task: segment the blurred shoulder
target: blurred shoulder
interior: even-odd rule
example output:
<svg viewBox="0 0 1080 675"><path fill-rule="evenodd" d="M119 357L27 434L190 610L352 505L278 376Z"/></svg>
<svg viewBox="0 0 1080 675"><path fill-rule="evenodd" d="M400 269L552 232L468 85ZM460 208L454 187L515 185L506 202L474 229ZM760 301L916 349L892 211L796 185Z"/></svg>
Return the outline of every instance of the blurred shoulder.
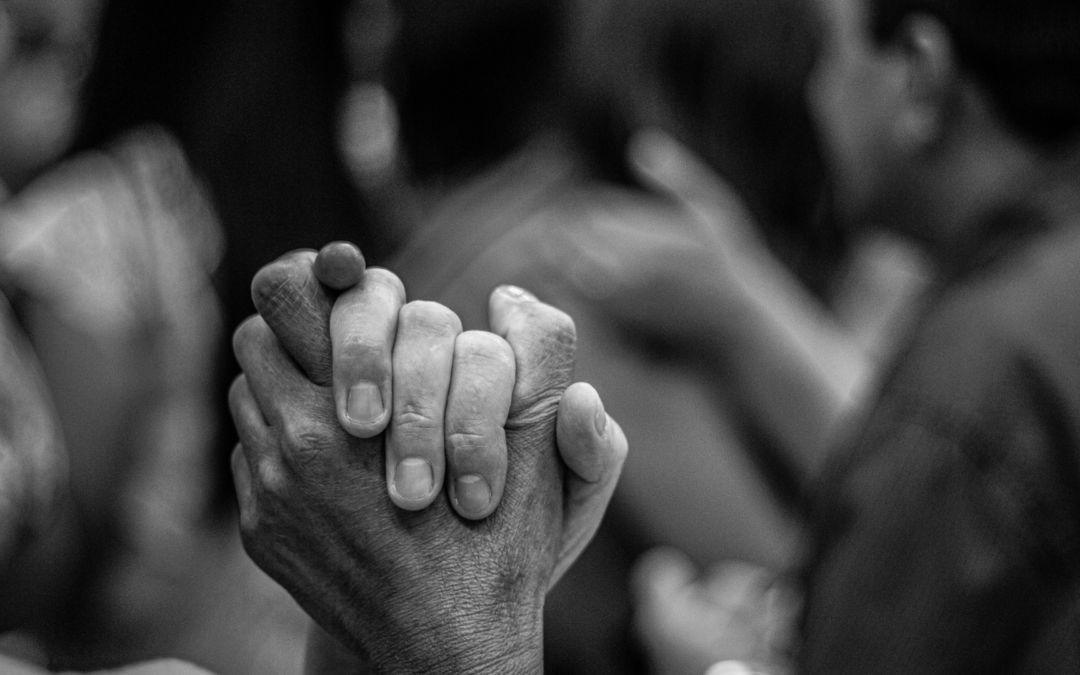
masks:
<svg viewBox="0 0 1080 675"><path fill-rule="evenodd" d="M992 266L942 291L925 315L896 365L895 386L925 388L927 392L948 391L951 400L975 396L979 390L1016 377L1016 369L1032 370L1061 389L1063 394L1080 401L1080 310L1074 289L1080 286L1080 223L1071 223L1026 241Z"/></svg>

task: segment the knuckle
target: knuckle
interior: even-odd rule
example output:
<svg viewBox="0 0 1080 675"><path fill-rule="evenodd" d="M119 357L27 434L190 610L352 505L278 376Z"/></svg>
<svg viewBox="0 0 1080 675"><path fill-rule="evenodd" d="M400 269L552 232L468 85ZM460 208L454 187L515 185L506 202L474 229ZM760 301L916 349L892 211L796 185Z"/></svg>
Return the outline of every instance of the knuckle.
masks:
<svg viewBox="0 0 1080 675"><path fill-rule="evenodd" d="M231 408L234 412L238 408L246 388L247 388L246 375L242 374L233 379L229 388L228 395L228 400Z"/></svg>
<svg viewBox="0 0 1080 675"><path fill-rule="evenodd" d="M420 431L441 430L442 426L440 415L426 406L418 404L406 404L400 410L395 410L392 422L394 427L399 430Z"/></svg>
<svg viewBox="0 0 1080 675"><path fill-rule="evenodd" d="M294 464L305 465L322 455L332 444L332 437L327 431L325 425L318 421L301 416L287 417L282 426L282 450L286 459Z"/></svg>
<svg viewBox="0 0 1080 675"><path fill-rule="evenodd" d="M470 430L461 429L449 432L446 437L448 449L457 452L474 450L484 448L487 444L488 438L487 434L477 428Z"/></svg>
<svg viewBox="0 0 1080 675"><path fill-rule="evenodd" d="M399 313L399 322L401 327L425 336L440 337L455 336L462 331L461 322L457 314L445 306L435 302L425 301L413 301L406 304Z"/></svg>
<svg viewBox="0 0 1080 675"><path fill-rule="evenodd" d="M286 474L278 460L270 457L264 457L256 464L254 474L259 489L262 493L274 496L280 496L286 492L288 480Z"/></svg>
<svg viewBox="0 0 1080 675"><path fill-rule="evenodd" d="M247 382L247 375L241 374L234 378L229 386L229 406L233 413L239 409L249 389L249 385Z"/></svg>
<svg viewBox="0 0 1080 675"><path fill-rule="evenodd" d="M267 325L260 315L254 314L245 319L236 329L233 334L232 343L234 355L239 359L247 350L260 342L263 336L263 332L269 330Z"/></svg>
<svg viewBox="0 0 1080 675"><path fill-rule="evenodd" d="M253 302L260 313L273 312L283 303L288 302L295 292L294 287L303 283L298 277L307 266L308 270L318 253L309 249L299 249L288 253L261 268L253 278L251 292Z"/></svg>
<svg viewBox="0 0 1080 675"><path fill-rule="evenodd" d="M515 362L513 350L507 342L499 336L485 331L467 331L460 334L455 344L456 358L481 364L512 368Z"/></svg>
<svg viewBox="0 0 1080 675"><path fill-rule="evenodd" d="M386 350L386 344L381 335L373 335L362 332L352 332L342 337L341 342L341 348L347 351L350 355L357 356L369 356L377 354L383 354Z"/></svg>
<svg viewBox="0 0 1080 675"><path fill-rule="evenodd" d="M254 303L257 309L275 301L285 286L289 283L291 275L291 266L287 260L282 258L268 264L259 269L252 279L251 294Z"/></svg>
<svg viewBox="0 0 1080 675"><path fill-rule="evenodd" d="M498 433L488 423L476 421L469 422L458 422L446 435L447 452L452 454L459 459L486 452L491 448L493 440Z"/></svg>

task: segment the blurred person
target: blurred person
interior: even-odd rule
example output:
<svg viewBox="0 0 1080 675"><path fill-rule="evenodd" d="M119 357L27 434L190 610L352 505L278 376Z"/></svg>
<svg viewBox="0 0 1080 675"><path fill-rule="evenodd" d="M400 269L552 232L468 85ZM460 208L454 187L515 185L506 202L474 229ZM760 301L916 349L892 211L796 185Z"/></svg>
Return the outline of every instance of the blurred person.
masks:
<svg viewBox="0 0 1080 675"><path fill-rule="evenodd" d="M854 92L875 91L874 76L885 72L863 66L858 60L874 50L866 44L860 22L860 5L849 3L839 8L832 6L827 16L834 22L834 43L819 72L823 74L811 90L829 147L836 153L834 167L840 184L837 192L839 209L853 227L867 221L877 220L909 235L913 231L923 240L938 240L931 249L934 264L944 269L946 282L956 282L957 270L979 256L980 244L959 243L951 233L928 232L935 222L946 227L957 220L977 223L979 219L993 220L995 213L1006 213L1015 208L1040 210L1042 206L1025 205L1041 190L1040 181L1053 192L1054 173L1063 170L1054 167L1062 164L1066 175L1075 143L1069 139L1076 132L1062 131L1054 138L1055 130L1069 125L1069 102L1076 86L1061 74L1071 68L1068 53L1052 56L1055 45L1068 40L1067 35L1075 35L1077 28L1064 8L1047 4L1045 9L1034 11L1019 35L1007 39L1001 32L1009 30L993 23L1009 15L1007 8L996 18L972 28L960 28L959 45L954 47L960 64L951 65L950 77L959 79L960 75L990 80L979 94L991 100L997 116L994 123L1005 128L1000 133L1008 137L1010 147L1014 144L1042 159L1034 160L1039 169L1029 167L1018 169L1021 186L1010 194L990 195L991 190L971 178L984 175L986 166L1008 166L993 152L994 138L989 144L984 137L977 143L963 137L971 127L980 128L987 120L965 116L955 120L957 101L955 97L940 105L944 109L931 112L929 104L917 113L935 119L933 124L913 114L893 124L892 130L882 133L886 126L885 106L878 108L880 96L867 96L862 100ZM591 241L586 239L579 252L584 257L582 278L609 278L612 291L596 299L597 304L632 325L645 326L686 341L695 341L704 333L718 343L711 351L722 352L728 344L749 345L749 340L730 337L732 326L708 323L702 331L702 318L711 316L695 309L730 297L730 284L723 283L714 288L682 283L658 265L653 264L659 250L680 254L676 248L647 240L638 248L627 240L639 232L611 227L607 233L593 232ZM702 174L676 153L668 158L669 172L659 172L660 182L667 185L696 211L708 213L708 201L702 199L701 182L692 177ZM739 253L724 260L725 271L736 271L747 242L746 232L728 227L723 233L729 242L727 249ZM1046 51L1040 54L1033 52L1029 36L1050 31L1044 23L1056 20L1064 22L1059 34L1048 33L1050 41ZM1029 85L1032 89L1022 95L1018 93L1018 82L1006 67L1027 73L1023 68L1042 68L1042 75ZM1020 234L1026 229L1037 229L1020 223L1011 228L998 245L1007 248L1019 248L1024 237L1035 238L1030 234ZM918 151L936 158L931 164L938 171L927 171L925 181L904 164L911 157L913 167L927 161ZM992 158L969 164L961 161L960 152L973 152L972 147ZM748 363L746 346L732 351L737 369ZM964 232L971 238L999 236L971 225ZM994 362L991 348L980 345L979 352L987 354L986 365L977 366L990 371ZM844 396L834 396L826 399L833 410L843 410ZM915 148L898 145L905 153L890 152L889 141L914 144ZM901 124L924 125L919 131L932 138L928 141ZM938 187L959 185L960 200ZM872 159L885 156L904 157L903 161L891 163ZM978 406L978 391L967 393L972 398L965 405ZM963 180L949 176L943 178L942 163ZM988 56L993 48L1013 51L1004 55ZM1044 328L1045 337L1061 333L1059 329ZM807 415L811 421L829 420L829 416ZM932 199L926 212L919 211L911 205L925 205ZM829 434L810 434L802 438L829 438ZM1067 364L1054 364L1053 370L1070 370ZM1016 148L1000 148L1008 158ZM936 100L953 95L953 91L943 91ZM691 181L679 180L679 173L691 175ZM1068 207L1053 206L1057 212L1066 214ZM1021 104L1020 99L1034 96L1028 105ZM834 438L820 447L827 448L838 441ZM683 250L682 261L694 260ZM882 144L875 155L871 143ZM882 526L880 537L887 537L888 530ZM978 30L986 31L987 37L976 36ZM665 299L671 296L679 297L678 303ZM995 337L981 337L994 345ZM911 591L933 595L933 591L922 590ZM832 368L832 375L841 375L842 371ZM973 372L964 374L971 378L981 376ZM928 185L933 180L940 181L938 186ZM899 17L900 10L887 10ZM931 127L935 133L927 134L926 129ZM840 395L844 389L832 388ZM861 621L856 614L851 621ZM941 239L951 240L943 246ZM998 252L992 259L1006 254ZM952 22L962 19L950 16ZM972 368L978 362L971 358ZM1004 396L994 391L991 396ZM871 2L871 17L875 15Z"/></svg>
<svg viewBox="0 0 1080 675"><path fill-rule="evenodd" d="M97 28L103 0L7 0L0 7L0 120L0 175L8 190L19 188L43 166L56 159L68 149L77 129L82 102L80 94L95 54Z"/></svg>
<svg viewBox="0 0 1080 675"><path fill-rule="evenodd" d="M818 542L807 577L807 604L799 662L807 671L1066 672L1080 667L1075 628L1080 611L1075 426L1080 418L1079 362L1074 340L1080 325L1070 288L1077 282L1080 102L1080 13L1072 2L916 3L899 0L844 1L824 4L833 40L812 81L809 96L833 167L839 211L852 222L873 218L920 242L941 271L933 299L884 382L866 425L846 453L838 454L815 491L813 516Z"/></svg>
<svg viewBox="0 0 1080 675"><path fill-rule="evenodd" d="M4 319L8 339L3 368L16 395L4 397L11 446L3 477L5 498L15 504L1 516L4 531L19 534L3 543L1 651L52 668L98 668L170 654L202 659L208 646L233 637L229 659L222 648L205 660L224 671L293 672L299 667L304 623L298 608L244 557L233 530L206 528L212 489L211 452L217 417L209 397L221 327L218 302L208 282L222 255L218 220L176 141L157 126L114 135L102 147L56 162L86 130L81 113L100 116L101 68L90 69L97 53L102 1L14 2L0 4L0 177L15 194L0 205L0 288L12 307ZM293 618L295 646L280 639L280 653L240 637L261 632L284 636L281 616ZM222 589L247 588L248 618L221 610ZM108 30L117 3L110 3L104 24ZM179 672L174 665L161 664L162 672Z"/></svg>
<svg viewBox="0 0 1080 675"><path fill-rule="evenodd" d="M19 330L25 330L49 393L45 405L56 411L56 432L65 439L64 472L58 488L71 511L53 564L27 569L16 585L13 626L34 637L56 663L65 651L80 662L111 659L100 647L87 654L90 633L111 634L116 652L126 649L117 638L125 621L141 624L193 551L209 484L209 445L214 423L207 396L218 317L208 278L220 248L215 219L192 181L177 148L165 137L148 131L127 136L107 153L84 155L54 168L0 207L0 266L5 294L12 299Z"/></svg>

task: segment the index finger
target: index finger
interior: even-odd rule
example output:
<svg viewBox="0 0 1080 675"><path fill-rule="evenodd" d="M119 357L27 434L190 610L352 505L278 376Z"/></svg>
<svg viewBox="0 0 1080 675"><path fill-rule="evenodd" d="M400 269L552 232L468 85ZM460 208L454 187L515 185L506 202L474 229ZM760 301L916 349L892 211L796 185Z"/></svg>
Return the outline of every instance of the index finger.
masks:
<svg viewBox="0 0 1080 675"><path fill-rule="evenodd" d="M341 294L332 309L330 327L333 358L333 381L335 404L340 424L348 433L361 438L369 438L382 432L389 422L392 405L392 354L397 331L398 315L405 299L404 286L398 277L386 269L372 268L365 272L359 284Z"/></svg>

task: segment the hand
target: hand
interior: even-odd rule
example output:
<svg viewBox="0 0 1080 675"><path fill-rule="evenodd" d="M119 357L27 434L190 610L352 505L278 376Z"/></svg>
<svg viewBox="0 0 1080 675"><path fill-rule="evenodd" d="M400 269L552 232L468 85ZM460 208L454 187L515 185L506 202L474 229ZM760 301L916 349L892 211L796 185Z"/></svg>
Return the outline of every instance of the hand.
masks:
<svg viewBox="0 0 1080 675"><path fill-rule="evenodd" d="M652 198L635 202L624 198L614 203L601 203L590 217L570 222L541 247L554 272L605 315L637 331L676 342L701 341L703 335L714 337L740 318L752 301L755 268L762 257L770 257L753 218L733 188L686 148L657 130L639 132L631 142L628 161L642 182L668 201Z"/></svg>
<svg viewBox="0 0 1080 675"><path fill-rule="evenodd" d="M541 603L557 565L564 565L583 546L612 490L626 446L618 426L607 418L591 388L579 384L559 400L572 362L572 325L564 315L527 297L492 297L493 322L512 350L515 376L504 429L508 462L502 507L487 520L477 524L457 517L447 500L436 500L419 512L400 511L383 494L385 464L382 437L360 439L345 434L337 422L338 406L331 391L330 298L313 275L314 252L301 252L284 258L260 272L252 289L263 317L250 319L236 332L235 347L246 374L234 385L231 400L244 451L233 455L245 543L254 559L288 588L300 602L330 632L383 669L467 670L473 668L522 669L538 663ZM377 297L394 298L392 274L366 272L360 285ZM397 316L378 301L367 305L359 292L359 304L373 308L371 319L387 335ZM563 487L554 441L557 408L559 439L574 476ZM489 337L477 352L497 363L501 347ZM593 422L598 416L606 422L606 433L600 437ZM492 384L478 375L474 386Z"/></svg>
<svg viewBox="0 0 1080 675"><path fill-rule="evenodd" d="M679 218L642 217L642 209L575 222L545 250L552 272L567 280L598 313L640 335L665 343L673 353L692 357L727 398L745 407L745 416L771 437L777 456L800 482L815 473L847 416L858 410L876 373L875 364L831 313L765 245L750 214L731 187L684 146L658 131L639 132L631 144L630 163L644 183L674 200L680 212Z"/></svg>
<svg viewBox="0 0 1080 675"><path fill-rule="evenodd" d="M506 367L513 357L508 345L492 334L473 331L462 333L460 321L450 310L436 303L416 301L402 305L405 293L396 277L383 269L364 274L363 258L353 245L340 242L323 247L313 264L313 273L326 286L342 292L333 306L330 323L334 395L338 419L346 431L362 439L386 431L387 490L393 503L406 510L421 510L438 498L447 466L451 503L460 516L479 521L494 512L502 498L507 463L504 427L508 417L509 394L515 385L527 391L539 385L530 382L544 373ZM558 580L594 534L619 476L611 453L596 443L604 434L609 419L594 389L580 382L567 389L556 427L562 458L572 471L565 477L567 501L574 507L566 513L563 540L551 586ZM527 349L544 349L545 333L524 321L543 320L556 325L570 320L522 289L503 285L490 296L489 309L492 331ZM501 352L503 359L494 362L487 357Z"/></svg>
<svg viewBox="0 0 1080 675"><path fill-rule="evenodd" d="M635 608L634 629L647 649L655 670L660 675L690 675L703 672L711 663L738 659L754 664L754 672L763 669L773 674L787 672L786 656L792 647L799 605L796 592L774 573L755 565L739 561L727 561L714 565L702 576L689 558L676 549L662 548L649 551L635 564L632 587Z"/></svg>

